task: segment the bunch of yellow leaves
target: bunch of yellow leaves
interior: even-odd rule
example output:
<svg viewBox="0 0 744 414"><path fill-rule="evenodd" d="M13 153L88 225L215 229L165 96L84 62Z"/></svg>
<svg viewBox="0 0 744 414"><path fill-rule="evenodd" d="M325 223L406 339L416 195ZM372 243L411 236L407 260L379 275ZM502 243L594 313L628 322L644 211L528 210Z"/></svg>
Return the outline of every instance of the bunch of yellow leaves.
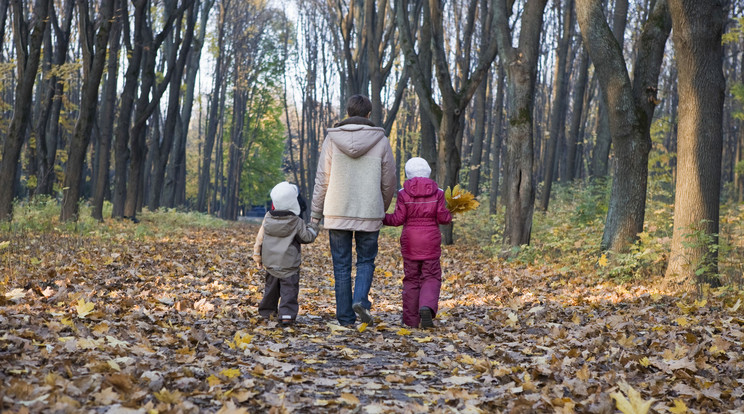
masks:
<svg viewBox="0 0 744 414"><path fill-rule="evenodd" d="M449 186L445 191L446 207L452 214L456 214L474 210L479 206L479 202L475 198L473 194L468 191L461 188L458 183L452 190Z"/></svg>

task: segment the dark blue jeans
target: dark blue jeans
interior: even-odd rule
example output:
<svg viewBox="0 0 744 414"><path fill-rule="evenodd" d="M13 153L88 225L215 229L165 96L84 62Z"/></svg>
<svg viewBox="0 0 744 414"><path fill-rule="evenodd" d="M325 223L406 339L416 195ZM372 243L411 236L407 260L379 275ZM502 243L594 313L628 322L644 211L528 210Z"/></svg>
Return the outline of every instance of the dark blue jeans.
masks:
<svg viewBox="0 0 744 414"><path fill-rule="evenodd" d="M339 323L343 325L352 324L356 321L356 315L352 308L354 303L361 303L363 307L369 310L371 306L368 296L372 283L375 266L375 260L378 250L378 239L379 231L372 232L337 230L329 230L329 236L334 272L334 282L336 301L336 316ZM356 265L357 269L353 292L351 276L352 264L352 238L356 243L357 260Z"/></svg>

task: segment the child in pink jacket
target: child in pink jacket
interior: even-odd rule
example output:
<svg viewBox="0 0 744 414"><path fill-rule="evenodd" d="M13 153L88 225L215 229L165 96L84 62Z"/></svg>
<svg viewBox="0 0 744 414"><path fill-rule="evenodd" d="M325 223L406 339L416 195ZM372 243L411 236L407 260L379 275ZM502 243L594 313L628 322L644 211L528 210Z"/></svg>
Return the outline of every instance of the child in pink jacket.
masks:
<svg viewBox="0 0 744 414"><path fill-rule="evenodd" d="M441 284L441 236L438 225L451 223L452 217L446 206L444 193L430 177L431 168L423 158L415 157L407 161L405 166L406 180L403 188L398 193L394 214L386 214L382 224L390 226L404 225L400 240L402 256L404 260L403 299L403 323L412 327L433 328L433 319L437 313Z"/></svg>

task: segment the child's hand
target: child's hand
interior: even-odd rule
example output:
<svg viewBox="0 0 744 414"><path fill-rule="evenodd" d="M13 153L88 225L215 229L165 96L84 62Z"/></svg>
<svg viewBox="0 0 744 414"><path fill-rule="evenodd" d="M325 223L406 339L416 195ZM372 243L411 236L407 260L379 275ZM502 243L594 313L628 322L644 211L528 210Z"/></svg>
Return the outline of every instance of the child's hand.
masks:
<svg viewBox="0 0 744 414"><path fill-rule="evenodd" d="M319 232L319 225L316 223L311 221L308 226L316 237Z"/></svg>
<svg viewBox="0 0 744 414"><path fill-rule="evenodd" d="M252 257L254 261L259 269L262 269L262 260L260 255L253 255Z"/></svg>

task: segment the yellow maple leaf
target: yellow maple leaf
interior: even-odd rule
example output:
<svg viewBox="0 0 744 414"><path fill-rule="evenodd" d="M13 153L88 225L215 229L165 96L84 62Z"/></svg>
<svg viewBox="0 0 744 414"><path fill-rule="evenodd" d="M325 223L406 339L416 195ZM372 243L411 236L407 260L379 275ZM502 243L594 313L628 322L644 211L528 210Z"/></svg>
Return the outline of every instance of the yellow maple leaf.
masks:
<svg viewBox="0 0 744 414"><path fill-rule="evenodd" d="M88 315L93 311L95 304L92 302L88 302L84 300L86 299L80 298L75 306L75 308L79 317L84 318Z"/></svg>
<svg viewBox="0 0 744 414"><path fill-rule="evenodd" d="M621 411L624 414L647 414L654 399L647 400L643 400L641 394L629 385L625 384L627 397L619 392L611 393L610 396L615 400L617 409Z"/></svg>
<svg viewBox="0 0 744 414"><path fill-rule="evenodd" d="M210 375L207 379L207 381L210 387L217 385L218 385L222 382L220 378L219 378L214 375Z"/></svg>
<svg viewBox="0 0 744 414"><path fill-rule="evenodd" d="M712 345L708 350L710 354L714 356L718 356L726 353L725 352L725 351L717 346L716 345Z"/></svg>
<svg viewBox="0 0 744 414"><path fill-rule="evenodd" d="M460 357L460 362L466 364L473 365L478 361L472 357L471 356L466 354L462 354Z"/></svg>
<svg viewBox="0 0 744 414"><path fill-rule="evenodd" d="M182 394L178 391L170 392L166 388L162 388L160 392L154 392L153 395L160 401L164 403L169 404L177 403L181 402L183 398Z"/></svg>
<svg viewBox="0 0 744 414"><path fill-rule="evenodd" d="M456 214L474 210L479 206L479 202L475 198L473 194L468 191L461 188L458 183L452 190L449 186L445 191L446 207L452 214Z"/></svg>
<svg viewBox="0 0 744 414"><path fill-rule="evenodd" d="M606 267L608 264L608 260L606 254L602 254L598 261L599 266L604 267Z"/></svg>
<svg viewBox="0 0 744 414"><path fill-rule="evenodd" d="M240 370L236 368L231 368L233 369L225 369L220 372L220 374L230 379L237 377L241 374Z"/></svg>
<svg viewBox="0 0 744 414"><path fill-rule="evenodd" d="M668 409L668 411L674 414L683 414L687 412L688 412L688 408L684 402L678 399L674 400L674 407Z"/></svg>
<svg viewBox="0 0 744 414"><path fill-rule="evenodd" d="M357 329L360 333L364 332L368 326L368 323L361 323Z"/></svg>
<svg viewBox="0 0 744 414"><path fill-rule="evenodd" d="M647 358L649 357L644 356L643 358L639 360L640 365L644 366L642 367L648 367L650 364L650 360Z"/></svg>
<svg viewBox="0 0 744 414"><path fill-rule="evenodd" d="M251 335L242 331L235 332L234 340L228 343L228 346L232 349L238 349L242 350L246 349L251 342L253 335Z"/></svg>
<svg viewBox="0 0 744 414"><path fill-rule="evenodd" d="M680 327L685 327L689 325L690 323L688 319L683 316L679 317L674 320Z"/></svg>
<svg viewBox="0 0 744 414"><path fill-rule="evenodd" d="M410 335L411 333L411 331L405 328L400 328L400 330L396 333L399 335L405 336L406 335Z"/></svg>

